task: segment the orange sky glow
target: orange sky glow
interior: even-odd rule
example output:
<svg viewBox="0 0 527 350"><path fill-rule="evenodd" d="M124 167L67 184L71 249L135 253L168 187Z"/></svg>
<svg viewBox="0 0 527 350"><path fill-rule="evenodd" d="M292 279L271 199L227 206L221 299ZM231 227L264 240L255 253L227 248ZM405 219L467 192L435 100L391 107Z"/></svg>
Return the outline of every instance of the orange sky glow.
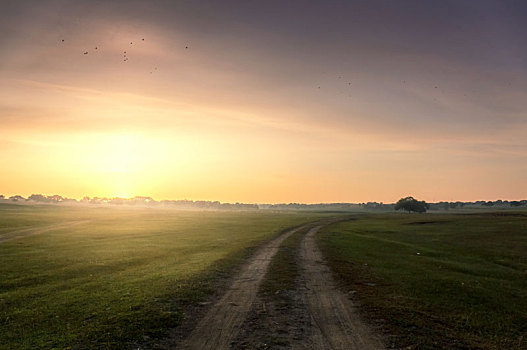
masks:
<svg viewBox="0 0 527 350"><path fill-rule="evenodd" d="M175 9L173 21L163 13L172 11L168 1L158 8L131 1L129 12L98 2L89 11L59 0L51 6L38 5L12 8L12 15L0 28L0 34L7 34L0 57L0 195L58 194L72 198L152 196L156 199L188 199L254 203L395 201L406 194L429 201L520 199L527 197L527 68L514 57L523 55L520 43L510 42L499 58L491 48L475 47L468 53L450 43L436 43L444 50L432 50L409 31L398 33L400 42L392 42L389 28L363 32L360 41L338 33L346 31L346 21L336 29L329 19L309 40L298 30L310 16L295 18L293 25L273 12L273 28L237 20L232 16L250 17L252 9L235 13L212 12L200 15L192 5ZM395 25L405 18L389 11L384 26ZM327 9L326 16L342 16L340 9ZM367 24L350 24L353 35ZM500 28L507 34L507 21ZM442 33L430 32L432 39Z"/></svg>

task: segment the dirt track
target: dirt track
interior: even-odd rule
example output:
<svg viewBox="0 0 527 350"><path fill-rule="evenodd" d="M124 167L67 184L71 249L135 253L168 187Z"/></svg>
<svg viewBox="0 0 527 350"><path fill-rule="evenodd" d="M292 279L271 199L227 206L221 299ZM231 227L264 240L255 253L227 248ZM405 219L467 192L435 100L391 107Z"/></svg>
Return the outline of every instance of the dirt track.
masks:
<svg viewBox="0 0 527 350"><path fill-rule="evenodd" d="M231 342L236 336L245 319L252 306L257 294L259 286L267 271L270 262L284 240L295 232L305 227L305 226L288 231L262 247L258 252L248 263L234 280L234 281L225 294L209 311L197 325L188 338L180 347L184 349L198 349L202 350L209 349L229 349Z"/></svg>
<svg viewBox="0 0 527 350"><path fill-rule="evenodd" d="M372 335L368 327L359 319L349 298L337 288L328 266L324 264L322 255L316 245L315 234L322 227L318 226L309 230L301 243L300 262L303 272L302 278L305 282L306 297L308 310L311 316L313 329L312 334L313 349L383 349L382 343Z"/></svg>
<svg viewBox="0 0 527 350"><path fill-rule="evenodd" d="M329 269L323 262L323 258L315 242L315 235L321 227L310 224L287 232L261 248L254 258L245 266L224 295L206 314L179 348L188 349L307 349L384 349L381 341L374 336L369 328L361 322L349 298L338 289ZM296 284L296 290L292 292L293 304L286 307L279 306L268 300L262 300L258 293L258 289L267 271L270 262L284 240L299 231L307 232L301 242L296 260L301 272ZM282 337L288 338L287 345L269 346L269 340L277 336L277 330Z"/></svg>
<svg viewBox="0 0 527 350"><path fill-rule="evenodd" d="M40 226L27 228L3 233L0 234L0 243L2 243L26 237L40 234L55 230L61 229L85 223L90 222L90 220L77 220L63 223L44 226Z"/></svg>

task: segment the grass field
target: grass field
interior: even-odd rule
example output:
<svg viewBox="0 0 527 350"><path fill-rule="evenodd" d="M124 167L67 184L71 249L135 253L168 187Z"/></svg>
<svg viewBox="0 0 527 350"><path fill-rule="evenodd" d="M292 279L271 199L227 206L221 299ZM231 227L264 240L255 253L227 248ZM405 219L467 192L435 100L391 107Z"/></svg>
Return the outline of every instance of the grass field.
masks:
<svg viewBox="0 0 527 350"><path fill-rule="evenodd" d="M333 269L338 273L344 286L355 294L365 317L385 329L389 346L406 347L423 349L458 348L527 349L527 213L501 212L497 213L463 214L397 214L357 215L355 220L336 224L325 229L319 236L319 242Z"/></svg>
<svg viewBox="0 0 527 350"><path fill-rule="evenodd" d="M312 220L318 214L255 212L197 212L154 209L86 208L71 207L0 205L0 236L10 237L12 231L30 232L35 229L52 225L76 222L74 226L60 227L37 234L0 243L0 349L122 348L165 336L168 329L181 323L183 306L199 301L214 289L218 278L240 263L253 248L288 227Z"/></svg>

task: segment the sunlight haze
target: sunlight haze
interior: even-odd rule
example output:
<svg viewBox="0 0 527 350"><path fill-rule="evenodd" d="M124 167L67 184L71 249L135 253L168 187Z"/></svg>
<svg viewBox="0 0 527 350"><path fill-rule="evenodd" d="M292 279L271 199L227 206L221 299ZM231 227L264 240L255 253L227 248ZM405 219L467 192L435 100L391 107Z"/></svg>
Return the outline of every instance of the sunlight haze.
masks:
<svg viewBox="0 0 527 350"><path fill-rule="evenodd" d="M135 1L7 1L0 18L0 195L59 194L80 199L84 196L118 197L151 196L157 199L196 199L254 203L395 201L408 193L428 201L518 199L527 196L527 54L525 6L522 2L475 1L403 2L378 1L377 11L359 1L300 2L246 1L207 2Z"/></svg>

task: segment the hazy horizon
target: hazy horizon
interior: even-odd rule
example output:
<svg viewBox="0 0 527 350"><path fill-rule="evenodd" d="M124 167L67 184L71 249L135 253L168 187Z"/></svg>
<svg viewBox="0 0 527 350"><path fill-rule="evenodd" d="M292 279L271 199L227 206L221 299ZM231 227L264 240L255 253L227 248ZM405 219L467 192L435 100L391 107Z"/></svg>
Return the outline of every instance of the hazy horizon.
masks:
<svg viewBox="0 0 527 350"><path fill-rule="evenodd" d="M56 193L69 198L150 196L159 199L217 200L222 202L271 203L394 202L407 194L426 201L520 200L527 197L527 37L527 4L520 1L367 1L293 1L289 2L203 1L184 2L162 1L56 1L6 1L0 14L0 92L0 194L29 196L34 193Z"/></svg>
<svg viewBox="0 0 527 350"><path fill-rule="evenodd" d="M9 200L10 197L21 196L26 200L30 200L29 197L33 195L40 195L46 197L60 196L64 199L73 199L80 203L86 198L89 200L99 199L97 200L125 200L144 199L148 198L156 202L170 201L179 202L189 201L198 202L217 202L231 204L237 203L242 204L272 205L289 204L301 204L314 205L319 204L323 205L328 204L354 204L371 203L394 204L398 201L386 202L375 200L370 200L362 202L342 201L344 202L259 202L223 201L215 199L204 199L196 198L198 199L182 198L156 198L146 195L141 195L130 197L102 197L85 195L81 197L69 197L58 194L52 194L35 193L24 195L19 193L17 194L6 194L0 193L0 196L4 196L3 200ZM451 202L462 202L466 203L471 202L484 202L501 200L505 202L512 202L516 200L506 199L508 198L488 199L483 198L471 201L453 200L442 200L433 202L427 201L428 203ZM411 196L411 194L401 196L398 199ZM525 201L527 199L520 199L521 201ZM419 200L422 198L415 198Z"/></svg>

